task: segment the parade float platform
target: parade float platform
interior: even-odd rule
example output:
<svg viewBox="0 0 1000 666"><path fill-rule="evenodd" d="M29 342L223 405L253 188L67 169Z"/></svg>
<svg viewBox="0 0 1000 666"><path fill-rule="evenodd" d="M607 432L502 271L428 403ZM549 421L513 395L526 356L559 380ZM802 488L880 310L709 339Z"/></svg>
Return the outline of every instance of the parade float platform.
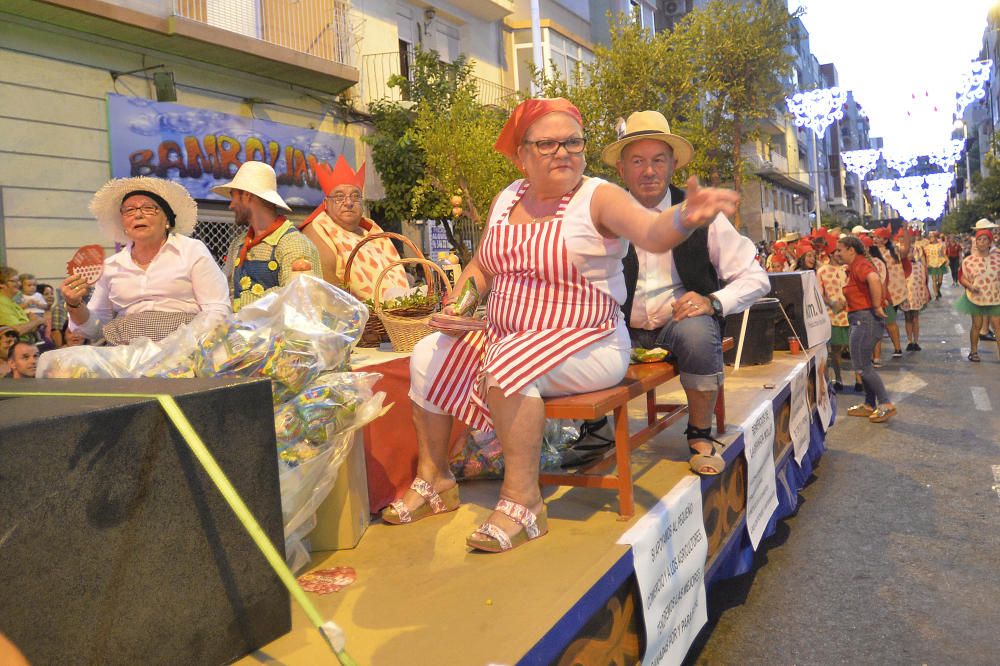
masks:
<svg viewBox="0 0 1000 666"><path fill-rule="evenodd" d="M488 516L497 498L499 481L462 482L462 505L457 511L404 526L392 526L375 519L354 549L314 553L309 570L346 566L356 569L357 581L334 594L309 596L324 618L333 620L345 631L347 651L358 664L580 664L635 663L642 660L646 639L632 549L618 540L673 489L691 476L682 423L676 424L633 452L636 515L625 522L619 518L615 491L588 488L544 487L551 531L541 539L507 553L494 555L469 551L464 540ZM774 419L773 452L778 504L763 530L763 539L774 532L776 522L795 511L797 494L824 450L825 430L820 423L815 397L827 394L824 380L816 391L817 365L822 376L826 353L777 353L770 364L726 370L727 433L723 437L727 467L721 476L701 478L702 510L707 547L704 576L707 585L751 570L754 552L746 525L748 464L744 449L750 419L770 403ZM240 664L310 665L337 662L299 607L292 607L292 631L241 660ZM808 446L795 462L789 426L793 374L808 397ZM676 379L659 389L658 398L683 402L683 393ZM645 424L644 400L639 398L629 404L633 430Z"/></svg>

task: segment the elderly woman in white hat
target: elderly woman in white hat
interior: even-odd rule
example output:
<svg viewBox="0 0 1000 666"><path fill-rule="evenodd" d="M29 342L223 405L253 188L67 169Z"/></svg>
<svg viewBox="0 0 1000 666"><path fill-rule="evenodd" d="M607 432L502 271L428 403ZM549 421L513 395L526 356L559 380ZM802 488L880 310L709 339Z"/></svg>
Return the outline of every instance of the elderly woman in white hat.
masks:
<svg viewBox="0 0 1000 666"><path fill-rule="evenodd" d="M213 188L213 192L230 199L230 209L234 211L236 226L246 226L246 232L235 237L228 248L226 273L231 279L233 307L236 311L291 281L299 273L307 273L323 279L319 254L315 246L283 213L292 211L277 191L277 178L272 166L260 161L249 161L242 165L231 182Z"/></svg>
<svg viewBox="0 0 1000 666"><path fill-rule="evenodd" d="M103 235L123 248L104 262L103 271L88 302L84 300L89 286L83 277L71 275L62 282L61 289L70 319L69 327L90 339L104 338L111 345L126 344L135 338L144 337L157 341L203 312L225 315L231 312L228 290L224 275L207 248L201 241L188 237L197 223L197 205L185 188L179 184L159 178L135 177L111 180L97 192L90 203L90 211L95 216Z"/></svg>

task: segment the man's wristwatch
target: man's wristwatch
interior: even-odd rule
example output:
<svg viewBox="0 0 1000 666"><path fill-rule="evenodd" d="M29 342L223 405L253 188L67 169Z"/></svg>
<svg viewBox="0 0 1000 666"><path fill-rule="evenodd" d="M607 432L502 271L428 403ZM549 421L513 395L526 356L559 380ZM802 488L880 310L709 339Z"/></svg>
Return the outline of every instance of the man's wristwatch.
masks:
<svg viewBox="0 0 1000 666"><path fill-rule="evenodd" d="M714 315L720 317L723 315L723 307L720 301L713 295L710 295L707 297L712 307Z"/></svg>

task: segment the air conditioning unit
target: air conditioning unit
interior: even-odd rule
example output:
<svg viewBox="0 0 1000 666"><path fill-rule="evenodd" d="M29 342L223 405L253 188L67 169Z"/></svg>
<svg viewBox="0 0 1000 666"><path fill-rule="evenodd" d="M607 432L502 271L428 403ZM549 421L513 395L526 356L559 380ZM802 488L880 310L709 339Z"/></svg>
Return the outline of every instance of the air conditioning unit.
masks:
<svg viewBox="0 0 1000 666"><path fill-rule="evenodd" d="M663 13L668 16L675 17L679 17L686 13L686 4L685 0L668 0L662 4Z"/></svg>

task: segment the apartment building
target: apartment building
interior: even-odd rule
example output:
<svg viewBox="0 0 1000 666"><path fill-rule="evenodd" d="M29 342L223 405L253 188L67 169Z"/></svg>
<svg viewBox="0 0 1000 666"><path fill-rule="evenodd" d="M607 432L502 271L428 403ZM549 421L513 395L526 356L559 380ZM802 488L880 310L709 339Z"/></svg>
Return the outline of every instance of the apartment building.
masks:
<svg viewBox="0 0 1000 666"><path fill-rule="evenodd" d="M282 194L300 211L309 211L323 199L312 172L315 161L332 161L342 154L353 165L363 159L362 130L338 102L338 96L358 83L354 8L344 0L16 0L0 4L0 200L0 262L55 282L65 274L66 261L80 245L105 243L86 207L93 193L112 176L155 175L181 181L200 202L200 223L197 232L219 258L231 233L231 215L224 200L211 193L211 186L228 180L245 158L269 160L278 172Z"/></svg>
<svg viewBox="0 0 1000 666"><path fill-rule="evenodd" d="M364 111L371 100L396 94L385 86L389 75L404 73L415 46L437 50L442 59L452 61L462 52L472 57L481 92L498 100L511 94L504 19L515 11L513 0L459 0L429 3L400 0L15 0L0 5L0 208L0 262L57 281L74 250L83 244L104 243L86 207L93 193L110 177L151 174L179 181L199 200L200 222L196 232L220 259L234 230L226 202L210 192L212 186L229 179L244 159L271 161L279 177L279 191L302 217L323 199L313 172L317 161L334 162L341 154L355 167L366 159L366 147L359 138L371 129ZM375 169L368 169L367 196L377 198L381 189Z"/></svg>

